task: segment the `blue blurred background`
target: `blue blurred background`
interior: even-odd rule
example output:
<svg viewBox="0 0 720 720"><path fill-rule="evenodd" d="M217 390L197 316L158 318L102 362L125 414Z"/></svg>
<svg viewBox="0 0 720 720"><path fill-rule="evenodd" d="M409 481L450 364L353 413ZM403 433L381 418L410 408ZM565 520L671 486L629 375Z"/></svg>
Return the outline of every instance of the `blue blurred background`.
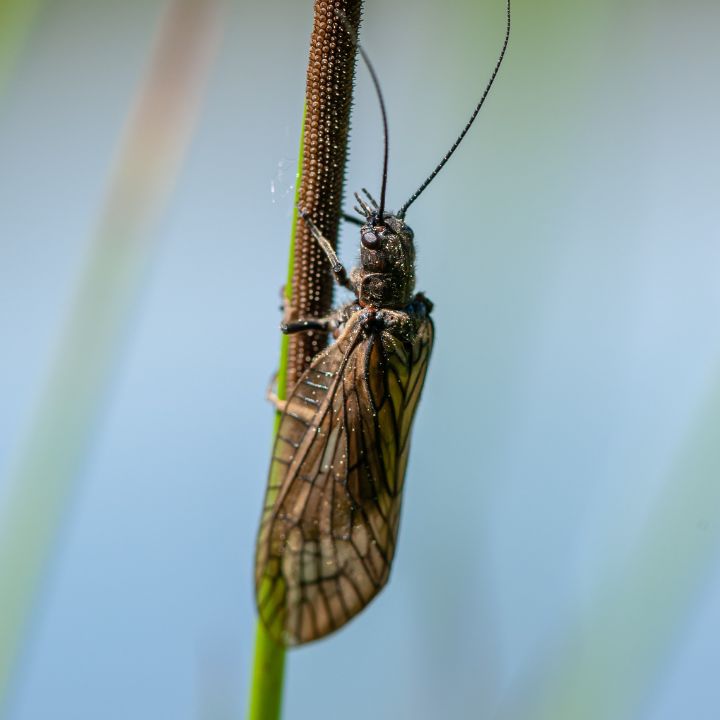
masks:
<svg viewBox="0 0 720 720"><path fill-rule="evenodd" d="M719 6L712 0L516 1L510 52L482 115L456 156L407 216L417 239L419 285L436 303L437 344L414 432L399 549L390 585L371 608L336 636L288 655L285 718L499 718L716 719L719 711L720 504L720 282ZM160 193L124 286L109 357L91 399L76 470L56 494L57 516L4 703L9 720L137 720L244 717L255 621L252 589L253 546L270 452L272 413L263 393L278 360L278 291L284 280L312 3L185 0L206 6L210 16L194 124L159 182ZM0 91L0 503L12 509L13 485L63 347L64 328L99 241L127 129L168 12L166 3L55 0L24 24ZM485 85L503 38L503 2L367 1L362 37L382 79L391 119L390 206L400 206L449 147ZM378 188L382 148L379 112L366 71L359 68L347 189ZM352 264L357 240L351 227L341 237L342 256Z"/></svg>

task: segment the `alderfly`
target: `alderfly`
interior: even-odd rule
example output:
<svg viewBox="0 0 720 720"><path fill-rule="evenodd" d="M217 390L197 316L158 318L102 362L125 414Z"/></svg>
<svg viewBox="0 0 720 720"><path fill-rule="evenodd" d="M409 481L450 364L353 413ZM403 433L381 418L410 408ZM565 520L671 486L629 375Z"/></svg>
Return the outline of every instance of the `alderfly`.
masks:
<svg viewBox="0 0 720 720"><path fill-rule="evenodd" d="M337 284L352 291L354 299L325 318L294 318L288 308L281 328L284 334L315 330L332 333L336 341L316 356L285 401L274 400L282 413L272 457L267 492L256 548L256 598L260 616L272 637L281 644L296 645L320 638L339 628L363 609L386 584L395 552L405 471L408 459L411 425L423 386L433 343L432 303L421 293L415 293L415 256L413 231L405 222L406 211L431 182L464 138L485 100L505 55L510 35L510 4L508 0L505 38L498 61L481 98L460 135L436 168L395 214L385 209L388 151L386 111L376 74L361 45L357 47L370 73L379 98L385 132L383 172L379 203L363 188L364 198L355 193L360 219L348 218L360 226L360 265L348 275L329 242L308 215L299 209L311 232L325 252Z"/></svg>

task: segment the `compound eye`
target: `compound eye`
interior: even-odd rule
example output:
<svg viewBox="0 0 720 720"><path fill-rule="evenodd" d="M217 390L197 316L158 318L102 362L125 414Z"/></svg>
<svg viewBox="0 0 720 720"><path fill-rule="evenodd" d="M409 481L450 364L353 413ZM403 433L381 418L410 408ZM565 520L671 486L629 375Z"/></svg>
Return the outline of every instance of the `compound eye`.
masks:
<svg viewBox="0 0 720 720"><path fill-rule="evenodd" d="M375 249L379 246L380 242L378 235L372 230L367 230L362 233L361 237L361 241L364 247L371 249Z"/></svg>

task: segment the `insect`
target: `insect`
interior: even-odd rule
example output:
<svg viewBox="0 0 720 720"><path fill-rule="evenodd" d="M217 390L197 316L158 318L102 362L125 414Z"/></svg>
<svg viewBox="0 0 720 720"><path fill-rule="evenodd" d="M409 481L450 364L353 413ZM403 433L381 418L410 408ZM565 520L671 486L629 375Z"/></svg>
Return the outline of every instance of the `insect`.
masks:
<svg viewBox="0 0 720 720"><path fill-rule="evenodd" d="M346 218L360 225L360 265L348 275L329 242L306 213L299 211L327 256L337 284L350 290L355 297L325 318L293 318L287 311L281 330L286 333L318 330L332 333L337 340L317 355L284 401L274 400L282 414L272 456L266 497L256 547L256 599L260 617L272 637L283 645L297 645L320 638L339 628L363 609L387 583L396 546L402 494L413 419L424 382L433 343L432 303L421 293L415 293L415 255L413 230L405 223L405 212L440 171L472 125L496 77L508 44L510 29L510 4L508 0L506 33L500 56L483 94L458 139L427 179L395 214L386 210L388 139L385 106L374 69L361 46L357 47L370 73L379 98L385 132L385 152L379 204L365 188L355 208L362 219Z"/></svg>

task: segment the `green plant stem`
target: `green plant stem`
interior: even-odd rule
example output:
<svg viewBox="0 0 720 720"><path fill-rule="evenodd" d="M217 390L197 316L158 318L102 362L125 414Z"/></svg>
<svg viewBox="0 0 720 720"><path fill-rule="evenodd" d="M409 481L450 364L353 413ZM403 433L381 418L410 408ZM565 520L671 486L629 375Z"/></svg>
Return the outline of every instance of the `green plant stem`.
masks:
<svg viewBox="0 0 720 720"><path fill-rule="evenodd" d="M327 258L297 211L298 205L317 220L325 236L335 245L341 210L356 52L353 34L359 30L362 0L316 0L310 46L305 102L290 245L286 297L297 317L322 317L331 310L334 285ZM281 713L285 650L270 637L262 624L258 621L248 717L252 720L278 720ZM327 345L327 333L307 332L283 338L277 384L277 396L285 400L287 387L293 387L312 362L312 358ZM278 430L281 415L275 414L275 435ZM353 29L348 33L346 23Z"/></svg>
<svg viewBox="0 0 720 720"><path fill-rule="evenodd" d="M280 717L281 713L285 658L285 648L279 645L270 637L262 623L258 620L256 629L255 652L250 705L249 720L273 720Z"/></svg>
<svg viewBox="0 0 720 720"><path fill-rule="evenodd" d="M275 720L280 717L281 713L285 657L285 648L277 644L268 634L262 622L258 619L256 630L255 649L252 681L250 695L249 720ZM297 222L297 209L302 171L304 148L303 140L306 112L304 112L300 143L296 183L295 201L292 220L289 253L287 281L285 287L285 298L289 302L292 296L292 280L294 269L295 246ZM280 399L285 399L287 388L287 377L289 346L288 336L281 336L280 360L277 379L277 394ZM277 433L281 414L276 412L274 422L273 439Z"/></svg>

